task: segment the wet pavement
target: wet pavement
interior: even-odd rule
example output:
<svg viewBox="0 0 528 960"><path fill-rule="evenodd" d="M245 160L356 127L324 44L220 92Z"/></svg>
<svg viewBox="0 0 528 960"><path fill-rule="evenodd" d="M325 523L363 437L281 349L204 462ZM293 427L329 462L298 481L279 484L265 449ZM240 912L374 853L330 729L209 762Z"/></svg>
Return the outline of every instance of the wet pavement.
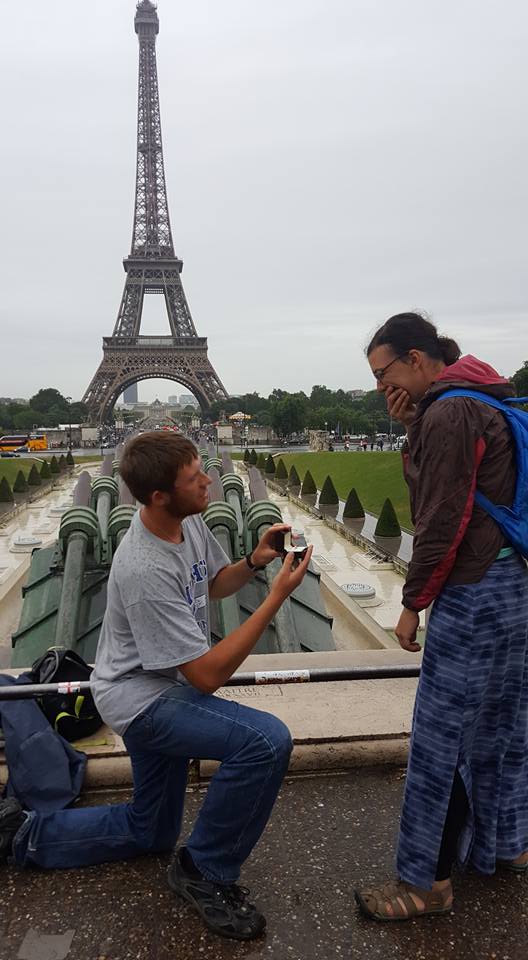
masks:
<svg viewBox="0 0 528 960"><path fill-rule="evenodd" d="M0 960L61 960L156 960L210 958L217 960L305 960L333 958L396 960L523 960L528 956L528 880L505 873L486 879L470 872L455 879L455 910L446 917L380 925L359 916L351 894L354 883L368 885L391 876L398 814L404 780L401 768L386 767L355 770L329 777L291 779L284 784L268 829L245 867L243 878L269 921L265 938L244 944L220 939L205 931L198 917L168 890L165 880L167 857L144 857L123 863L66 871L20 871L0 866ZM191 822L205 791L197 789L188 794L186 826ZM104 795L104 803L123 797Z"/></svg>

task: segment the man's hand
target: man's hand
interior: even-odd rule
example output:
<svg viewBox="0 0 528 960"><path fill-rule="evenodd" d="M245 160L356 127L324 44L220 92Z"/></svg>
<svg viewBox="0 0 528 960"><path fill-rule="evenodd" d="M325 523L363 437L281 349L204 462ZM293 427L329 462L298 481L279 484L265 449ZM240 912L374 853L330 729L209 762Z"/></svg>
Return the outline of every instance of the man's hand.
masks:
<svg viewBox="0 0 528 960"><path fill-rule="evenodd" d="M275 597L282 603L301 583L307 570L313 551L313 546L309 546L302 561L296 565L296 558L293 552L287 553L280 571L274 578L270 591L270 596Z"/></svg>
<svg viewBox="0 0 528 960"><path fill-rule="evenodd" d="M416 404L414 404L409 395L403 388L388 386L384 392L389 416L407 426L413 421L416 411Z"/></svg>
<svg viewBox="0 0 528 960"><path fill-rule="evenodd" d="M406 608L404 608L395 629L395 633L399 641L401 648L409 652L419 652L422 648L416 641L416 635L419 624L419 616L417 612Z"/></svg>
<svg viewBox="0 0 528 960"><path fill-rule="evenodd" d="M285 524L274 524L267 529L252 552L251 556L253 564L258 567L264 567L274 559L283 556L275 547L277 534L284 534L291 529L291 525Z"/></svg>

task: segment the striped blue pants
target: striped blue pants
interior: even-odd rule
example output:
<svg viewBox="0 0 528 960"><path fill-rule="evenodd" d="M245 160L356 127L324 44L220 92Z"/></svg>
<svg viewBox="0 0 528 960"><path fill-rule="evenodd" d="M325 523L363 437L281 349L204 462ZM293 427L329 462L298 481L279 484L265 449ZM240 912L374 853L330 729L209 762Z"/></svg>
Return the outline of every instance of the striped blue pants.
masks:
<svg viewBox="0 0 528 960"><path fill-rule="evenodd" d="M429 624L415 707L397 856L398 877L428 890L434 883L443 830L456 769L462 778L469 802L469 812L459 840L459 859L485 874L493 874L497 859L513 859L528 849L528 569L517 555L495 562L478 584L445 587L434 605Z"/></svg>

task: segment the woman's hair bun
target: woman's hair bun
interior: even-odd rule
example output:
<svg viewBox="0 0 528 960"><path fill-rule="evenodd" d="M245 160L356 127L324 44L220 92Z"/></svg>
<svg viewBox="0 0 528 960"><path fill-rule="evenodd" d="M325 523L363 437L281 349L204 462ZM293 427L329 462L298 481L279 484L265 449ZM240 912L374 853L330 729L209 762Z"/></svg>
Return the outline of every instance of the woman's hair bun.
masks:
<svg viewBox="0 0 528 960"><path fill-rule="evenodd" d="M456 341L450 338L442 336L438 336L438 343L442 356L443 361L448 365L454 364L461 356L461 351Z"/></svg>

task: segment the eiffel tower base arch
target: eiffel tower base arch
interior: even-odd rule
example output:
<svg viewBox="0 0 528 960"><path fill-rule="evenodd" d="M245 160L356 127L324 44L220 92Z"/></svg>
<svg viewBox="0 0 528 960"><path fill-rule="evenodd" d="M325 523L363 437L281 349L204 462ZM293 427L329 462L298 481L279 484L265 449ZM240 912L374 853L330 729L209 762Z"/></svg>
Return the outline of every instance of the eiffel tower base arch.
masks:
<svg viewBox="0 0 528 960"><path fill-rule="evenodd" d="M120 337L103 337L103 359L82 400L88 406L91 422L103 422L108 419L118 398L128 386L141 380L159 378L174 380L190 390L199 402L202 412L206 412L213 402L227 398L227 393L208 358L207 351L207 338L197 337Z"/></svg>

